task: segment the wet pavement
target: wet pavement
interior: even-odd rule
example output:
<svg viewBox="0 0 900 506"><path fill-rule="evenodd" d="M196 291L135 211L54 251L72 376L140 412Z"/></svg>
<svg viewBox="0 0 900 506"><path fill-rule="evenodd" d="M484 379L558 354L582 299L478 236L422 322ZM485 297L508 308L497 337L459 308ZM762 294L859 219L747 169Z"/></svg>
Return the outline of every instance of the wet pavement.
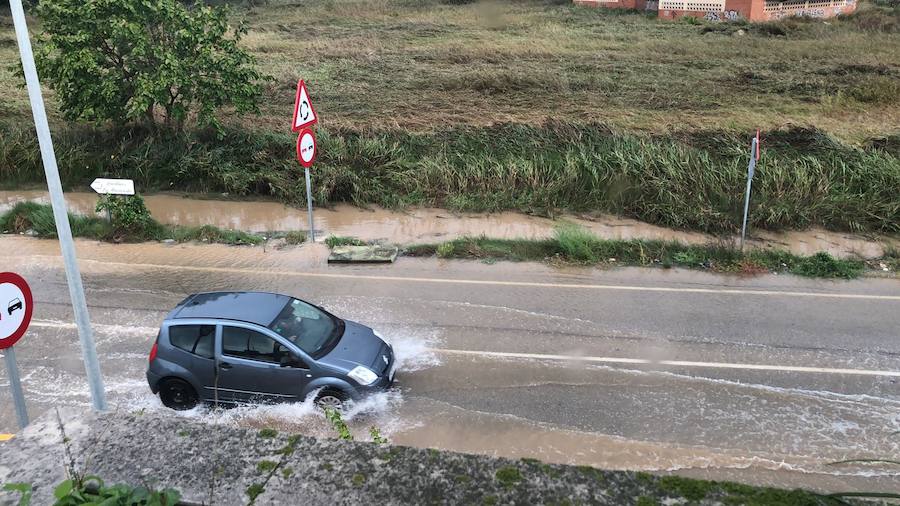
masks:
<svg viewBox="0 0 900 506"><path fill-rule="evenodd" d="M143 376L150 347L164 314L188 293L216 290L261 290L281 292L312 300L341 316L372 326L394 339L401 366L396 389L359 403L349 415L351 430L363 439L374 424L394 443L610 468L661 471L792 487L803 486L827 490L898 490L900 482L894 467L827 464L847 458L897 458L900 447L900 355L900 284L897 280L819 281L786 276L730 277L676 270L555 268L539 264L485 263L402 258L393 266L327 266L324 245L279 249L210 245L115 245L76 241L110 405L121 411L165 410L150 393ZM90 405L57 242L0 235L5 270L20 272L32 284L36 303L34 324L16 350L32 417L54 407ZM330 437L334 434L310 403L295 405L243 407L216 414L203 407L180 415L216 423L263 427ZM4 372L0 373L0 432L16 430Z"/></svg>
<svg viewBox="0 0 900 506"><path fill-rule="evenodd" d="M323 239L326 234L355 237L365 240L404 244L444 241L463 236L486 236L496 238L544 238L552 236L557 220L511 212L485 214L452 212L444 209L415 208L404 211L394 211L377 208L363 209L348 205L339 205L331 209L315 209L315 226ZM281 203L270 201L206 200L174 194L156 194L143 196L152 215L162 223L191 226L210 224L223 228L255 232L306 230L309 226L306 210L286 206ZM786 249L798 254L810 255L823 250L840 257L857 256L874 258L882 256L885 243L900 249L900 239L886 237L870 238L855 234L812 229L779 233L751 230L753 240L748 243L752 247ZM715 244L736 243L739 238L722 238L700 233L667 229L635 220L607 215L588 216L559 215L559 219L584 225L601 238L672 240L693 244ZM0 213L18 202L27 200L49 203L47 193L42 191L0 191ZM66 193L67 202L71 211L82 214L93 213L97 198L96 193Z"/></svg>

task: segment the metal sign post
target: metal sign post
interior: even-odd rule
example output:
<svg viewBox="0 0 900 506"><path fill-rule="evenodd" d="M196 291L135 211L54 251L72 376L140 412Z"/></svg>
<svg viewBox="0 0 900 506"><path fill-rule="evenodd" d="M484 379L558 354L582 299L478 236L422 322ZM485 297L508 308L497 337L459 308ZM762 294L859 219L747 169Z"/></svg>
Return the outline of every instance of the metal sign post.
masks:
<svg viewBox="0 0 900 506"><path fill-rule="evenodd" d="M315 236L313 212L312 199L311 184L310 171L308 167L304 167L307 199L308 211L309 225L309 229L310 241L315 243Z"/></svg>
<svg viewBox="0 0 900 506"><path fill-rule="evenodd" d="M749 203L751 192L752 181L755 171L756 164L759 157L759 131L757 131L757 135L753 138L751 146L750 159L748 166L747 182L746 186L744 207L742 227L740 246L740 250L743 251L746 234L748 217Z"/></svg>
<svg viewBox="0 0 900 506"><path fill-rule="evenodd" d="M309 127L318 122L318 117L310 100L304 81L298 82L292 126L292 131L298 132L297 147L297 154L298 162L304 167L309 221L309 241L315 243L315 236L313 214L310 169L316 157L317 151L317 146L314 133Z"/></svg>
<svg viewBox="0 0 900 506"><path fill-rule="evenodd" d="M0 353L3 353L8 373L10 387L17 419L20 427L24 428L28 423L28 419L23 392L16 360L14 346L25 334L33 316L33 295L27 282L20 275L10 272L0 272Z"/></svg>
<svg viewBox="0 0 900 506"><path fill-rule="evenodd" d="M25 77L51 200L57 232L64 262L68 286L73 308L94 409L100 411L107 409L105 394L80 273L77 260L50 132L21 0L9 0L20 52L23 71Z"/></svg>
<svg viewBox="0 0 900 506"><path fill-rule="evenodd" d="M21 386L20 377L15 357L14 347L10 347L2 352L5 360L16 417L20 428L25 428L29 423L23 391Z"/></svg>

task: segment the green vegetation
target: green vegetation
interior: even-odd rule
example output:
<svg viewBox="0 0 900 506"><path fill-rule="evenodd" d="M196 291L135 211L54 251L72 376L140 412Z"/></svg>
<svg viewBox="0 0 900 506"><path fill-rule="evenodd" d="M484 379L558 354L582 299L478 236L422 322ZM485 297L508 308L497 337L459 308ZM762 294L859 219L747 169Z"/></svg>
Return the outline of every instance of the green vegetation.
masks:
<svg viewBox="0 0 900 506"><path fill-rule="evenodd" d="M247 495L250 500L249 504L255 504L256 499L265 491L264 485L260 483L253 483L247 487L246 492Z"/></svg>
<svg viewBox="0 0 900 506"><path fill-rule="evenodd" d="M547 117L583 122L606 121L616 128L666 132L674 126L696 129L768 129L788 121L812 125L853 141L896 130L897 103L829 102L839 93L884 77L897 77L900 66L900 14L894 5L862 2L858 13L835 20L790 19L766 24L688 22L668 22L641 13L604 10L553 0L478 2L435 0L307 1L300 10L286 0L272 0L251 10L235 9L231 25L245 21L248 31L237 46L249 52L274 80L263 87L262 118L225 114L226 122L284 132L298 76L307 79L316 107L330 127L366 129L391 117L391 124L408 131L435 130L446 124L488 125L508 121L525 124ZM29 121L25 91L15 89L19 81L7 69L0 69L0 85L11 92L0 107L0 114ZM0 61L15 61L17 56L11 24L2 23ZM316 26L316 37L298 37L297 26ZM741 28L744 36L732 35Z"/></svg>
<svg viewBox="0 0 900 506"><path fill-rule="evenodd" d="M522 480L522 475L518 468L510 466L506 466L496 471L495 476L499 483L505 487L513 487L514 485Z"/></svg>
<svg viewBox="0 0 900 506"><path fill-rule="evenodd" d="M268 484L280 469L282 469L282 476L287 479L293 471L291 468L285 465L286 461L295 451L301 437L297 435L288 436L285 446L275 452L281 456L278 462L266 460L261 460L257 465L257 470L265 475L262 481L253 483L246 489L246 493L249 499L248 505L254 505L259 496L264 493ZM269 428L265 428L259 431L259 437L272 438L277 437L277 431Z"/></svg>
<svg viewBox="0 0 900 506"><path fill-rule="evenodd" d="M63 179L68 188L84 185L97 176L132 177L143 190L173 189L273 196L299 205L306 193L293 156L295 138L286 131L285 113L291 110L297 76L306 78L324 124L317 131L321 154L313 175L315 198L320 205L343 201L387 206L432 205L475 211L513 209L550 215L559 210L615 213L666 226L716 232L733 232L739 224L750 131L763 127L763 156L755 185L750 224L755 228L803 228L814 224L841 230L900 233L900 154L897 149L900 69L900 13L896 6L863 4L858 13L827 22L791 19L766 24L668 22L637 13L582 7L552 0L450 2L439 0L310 1L298 10L280 0L235 14L232 26L245 19L249 32L238 42L276 79L262 87L262 116L245 117L238 110L221 112L223 129L172 133L142 126L66 127L52 95L49 106ZM43 177L22 79L0 67L0 86L9 91L0 107L0 183L7 187L39 184ZM0 59L16 61L16 49L10 23L0 23ZM298 37L294 26L316 25L316 37ZM386 118L391 118L389 130L372 130ZM188 72L191 63L179 61L177 70ZM76 10L74 0L62 2Z"/></svg>
<svg viewBox="0 0 900 506"><path fill-rule="evenodd" d="M149 506L173 506L179 503L180 493L172 489L155 490L142 486L135 487L123 484L106 486L100 478L94 477L86 477L82 479L69 479L64 481L55 488L53 493L56 500L53 506L67 506L101 504L137 504Z"/></svg>
<svg viewBox="0 0 900 506"><path fill-rule="evenodd" d="M122 207L115 207L116 211L111 222L95 216L68 215L73 236L113 242L129 242L173 240L177 242L185 242L194 241L235 245L253 245L263 243L263 237L236 230L225 230L209 225L194 227L168 226L158 223L147 214L140 217L122 218L133 214L138 207L145 209L139 197L133 197L127 200L141 203ZM48 205L31 202L21 202L0 216L0 232L15 233L31 233L38 237L47 238L57 238L57 233L52 208ZM107 208L102 199L97 210Z"/></svg>
<svg viewBox="0 0 900 506"><path fill-rule="evenodd" d="M264 473L272 471L277 465L277 462L272 461L268 460L263 460L257 463L257 472Z"/></svg>
<svg viewBox="0 0 900 506"><path fill-rule="evenodd" d="M285 242L290 245L298 245L306 242L307 238L307 234L302 231L289 231L284 236Z"/></svg>
<svg viewBox="0 0 900 506"><path fill-rule="evenodd" d="M323 410L326 418L332 425L332 426L338 434L338 438L341 440L347 440L352 441L354 438L348 427L343 419L341 412L335 409L329 408L324 408Z"/></svg>
<svg viewBox="0 0 900 506"><path fill-rule="evenodd" d="M258 435L259 437L264 438L273 438L277 436L278 434L277 430L270 428L264 428L259 430Z"/></svg>
<svg viewBox="0 0 900 506"><path fill-rule="evenodd" d="M330 235L325 239L325 243L329 248L333 248L337 246L363 246L367 243L354 237L346 237Z"/></svg>
<svg viewBox="0 0 900 506"><path fill-rule="evenodd" d="M374 203L387 207L431 205L474 211L513 209L548 215L560 208L578 212L610 212L665 226L716 232L734 232L740 225L748 150L746 137L722 131L663 137L611 133L605 126L549 123L542 126L502 125L491 127L461 127L437 133L318 131L321 154L314 176L314 199L322 204L346 201L361 205ZM66 186L81 185L100 175L133 178L144 191L166 188L241 195L264 194L295 203L305 202L305 186L293 160L291 134L255 133L231 129L222 141L201 134L155 137L139 130L104 130L96 139L89 130L62 130L56 138L62 178ZM753 228L780 229L820 225L833 229L900 233L900 202L894 190L900 186L900 155L876 145L860 149L843 144L817 130L795 129L766 132L762 159L755 180L750 222ZM37 144L30 132L0 128L0 179L6 187L40 182L43 174Z"/></svg>
<svg viewBox="0 0 900 506"><path fill-rule="evenodd" d="M229 27L228 9L198 5L190 9L178 0L120 0L113 2L102 0L56 0L40 2L36 10L44 33L37 40L36 62L42 79L55 91L65 118L98 121L110 120L120 124L130 121L142 121L154 125L159 121L178 130L192 116L200 126L220 127L215 113L225 106L233 106L237 113L258 112L257 102L262 92L262 76L254 67L254 58L238 45L246 30L242 24L233 30Z"/></svg>
<svg viewBox="0 0 900 506"><path fill-rule="evenodd" d="M370 426L369 431L371 439L372 437L372 442L376 444L385 444L389 443L388 439L382 436L380 429L374 426Z"/></svg>
<svg viewBox="0 0 900 506"><path fill-rule="evenodd" d="M657 485L661 491L676 497L682 497L693 502L698 502L713 496L717 501L727 505L758 506L770 506L774 505L789 506L835 506L848 504L837 497L825 496L801 490L786 490L763 487L756 487L727 482L719 482L684 478L677 476L666 476L659 478ZM896 497L896 494L885 494L880 497Z"/></svg>
<svg viewBox="0 0 900 506"><path fill-rule="evenodd" d="M364 475L362 474L356 473L358 474L354 474L351 480L354 486L356 487L360 487L365 483L366 479Z"/></svg>
<svg viewBox="0 0 900 506"><path fill-rule="evenodd" d="M607 240L598 238L585 229L570 224L557 227L554 238L541 240L517 239L493 239L485 237L466 237L438 244L413 245L404 249L407 256L428 256L437 255L444 258L523 261L541 261L587 265L627 265L669 267L675 266L723 273L758 274L765 272L781 272L810 277L837 278L851 279L864 273L867 264L861 260L837 259L823 252L810 256L800 256L777 250L749 250L743 253L731 245L687 245L683 243L651 240ZM892 264L896 273L896 260Z"/></svg>

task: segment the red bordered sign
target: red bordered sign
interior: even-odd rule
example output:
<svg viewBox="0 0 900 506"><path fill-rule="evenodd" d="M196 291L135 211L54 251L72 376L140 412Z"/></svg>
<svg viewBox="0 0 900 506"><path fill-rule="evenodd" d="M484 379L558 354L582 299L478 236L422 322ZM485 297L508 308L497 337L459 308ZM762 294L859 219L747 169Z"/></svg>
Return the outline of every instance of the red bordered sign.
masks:
<svg viewBox="0 0 900 506"><path fill-rule="evenodd" d="M303 80L298 81L295 103L295 109L292 124L292 132L298 132L318 122L317 115L309 97L309 93Z"/></svg>
<svg viewBox="0 0 900 506"><path fill-rule="evenodd" d="M33 312L33 298L31 290L25 279L15 273L3 272L0 276L0 350L12 347L25 333L30 323Z"/></svg>
<svg viewBox="0 0 900 506"><path fill-rule="evenodd" d="M300 131L297 142L297 158L301 166L305 168L310 168L315 160L317 152L317 146L315 137L311 129L307 128Z"/></svg>

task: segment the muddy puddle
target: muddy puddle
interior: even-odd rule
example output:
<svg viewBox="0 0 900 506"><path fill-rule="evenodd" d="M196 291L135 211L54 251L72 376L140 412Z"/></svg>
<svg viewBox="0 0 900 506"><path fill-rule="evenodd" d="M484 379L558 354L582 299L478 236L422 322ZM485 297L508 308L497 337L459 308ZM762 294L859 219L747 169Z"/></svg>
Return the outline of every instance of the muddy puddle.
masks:
<svg viewBox="0 0 900 506"><path fill-rule="evenodd" d="M328 234L405 244L441 241L464 236L486 236L500 238L544 238L552 236L557 221L513 212L484 214L456 213L444 209L416 208L405 211L394 211L377 208L363 209L348 205L339 205L329 209L315 209L315 226L321 238ZM269 201L202 200L174 194L145 195L145 201L153 216L163 223L189 226L210 224L223 228L257 232L303 230L308 228L306 211ZM752 247L787 249L795 253L808 255L822 250L841 257L856 256L875 258L882 255L885 243L900 247L900 240L893 238L871 239L853 234L813 229L780 233L758 231L750 243ZM636 239L673 240L691 244L735 242L735 238L723 239L700 233L672 230L629 219L606 215L589 218L565 215L559 218L583 225L600 237L611 239ZM20 201L49 202L45 191L0 191L0 213ZM65 194L70 211L83 214L93 213L97 198L96 194L75 192Z"/></svg>

